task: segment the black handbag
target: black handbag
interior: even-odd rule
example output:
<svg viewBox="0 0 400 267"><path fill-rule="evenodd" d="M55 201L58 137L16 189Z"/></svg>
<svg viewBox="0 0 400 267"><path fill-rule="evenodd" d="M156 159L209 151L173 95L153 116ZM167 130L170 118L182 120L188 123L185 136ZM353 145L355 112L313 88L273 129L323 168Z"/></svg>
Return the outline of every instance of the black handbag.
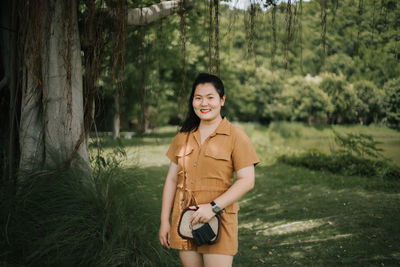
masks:
<svg viewBox="0 0 400 267"><path fill-rule="evenodd" d="M190 223L190 220L193 214L197 210L186 208L182 213L180 219L178 227L178 234L184 239L193 240L198 247L204 244L214 244L219 239L221 219L219 214L216 214L210 221L206 223L202 223L198 222L192 227Z"/></svg>

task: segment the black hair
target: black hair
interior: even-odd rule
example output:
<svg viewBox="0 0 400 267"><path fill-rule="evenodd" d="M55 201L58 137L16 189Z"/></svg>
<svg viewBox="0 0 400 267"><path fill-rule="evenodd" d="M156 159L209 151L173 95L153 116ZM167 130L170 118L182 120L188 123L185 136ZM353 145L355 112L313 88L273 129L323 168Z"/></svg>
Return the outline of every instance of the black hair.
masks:
<svg viewBox="0 0 400 267"><path fill-rule="evenodd" d="M193 84L191 94L188 103L188 113L181 127L180 132L189 132L193 130L197 130L200 123L200 118L195 114L192 103L193 102L194 94L196 87L200 84L211 83L214 87L221 98L225 96L224 87L223 83L220 78L214 75L206 73L200 73L195 79Z"/></svg>

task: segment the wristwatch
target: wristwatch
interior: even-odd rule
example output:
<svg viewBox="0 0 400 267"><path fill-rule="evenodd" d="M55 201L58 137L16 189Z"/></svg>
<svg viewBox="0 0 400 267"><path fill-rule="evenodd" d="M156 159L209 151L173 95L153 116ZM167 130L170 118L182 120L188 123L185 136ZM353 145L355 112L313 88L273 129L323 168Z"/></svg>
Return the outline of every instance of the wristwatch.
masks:
<svg viewBox="0 0 400 267"><path fill-rule="evenodd" d="M211 201L210 204L212 207L213 212L217 214L222 210L220 206L213 201Z"/></svg>

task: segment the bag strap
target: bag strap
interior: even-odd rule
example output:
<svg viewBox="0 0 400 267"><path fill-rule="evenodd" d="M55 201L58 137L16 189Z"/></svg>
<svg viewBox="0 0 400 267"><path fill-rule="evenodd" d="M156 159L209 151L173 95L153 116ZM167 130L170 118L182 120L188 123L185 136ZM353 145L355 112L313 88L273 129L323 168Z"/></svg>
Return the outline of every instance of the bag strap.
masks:
<svg viewBox="0 0 400 267"><path fill-rule="evenodd" d="M190 132L188 132L186 138L185 145L184 154L182 158L183 177L183 201L182 205L184 208L185 204L186 186L186 181L187 179L185 165L186 158L185 160L186 154Z"/></svg>

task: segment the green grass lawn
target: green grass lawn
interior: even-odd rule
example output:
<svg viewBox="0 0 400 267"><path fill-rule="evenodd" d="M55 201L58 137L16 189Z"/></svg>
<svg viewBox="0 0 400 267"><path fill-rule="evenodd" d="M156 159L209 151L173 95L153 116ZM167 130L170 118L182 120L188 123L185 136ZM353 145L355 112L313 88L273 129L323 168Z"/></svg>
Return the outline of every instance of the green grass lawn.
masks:
<svg viewBox="0 0 400 267"><path fill-rule="evenodd" d="M252 124L238 124L248 133L262 161L256 169L256 187L240 201L241 209L239 213L239 252L234 259L234 266L288 266L295 265L318 266L334 266L338 265L357 266L387 266L400 265L400 181L391 181L368 177L349 177L294 167L276 162L276 157L285 153L300 152L310 148L315 148L328 152L332 142L330 127L310 127L294 123L272 124L269 128ZM163 184L168 167L168 160L164 155L175 133L176 128L164 128L158 133L141 138L135 137L130 140L121 140L127 151L127 159L123 162L128 176L132 165L139 165L142 173L138 188L149 210L141 219L149 224L146 228L149 232L149 238L154 240L154 247L159 246L157 236ZM383 127L347 126L335 126L335 130L342 133L353 132L370 134L383 143L384 155L398 164L400 163L400 133ZM162 255L163 266L180 266L175 250ZM106 151L110 150L114 142L110 141L104 144Z"/></svg>

